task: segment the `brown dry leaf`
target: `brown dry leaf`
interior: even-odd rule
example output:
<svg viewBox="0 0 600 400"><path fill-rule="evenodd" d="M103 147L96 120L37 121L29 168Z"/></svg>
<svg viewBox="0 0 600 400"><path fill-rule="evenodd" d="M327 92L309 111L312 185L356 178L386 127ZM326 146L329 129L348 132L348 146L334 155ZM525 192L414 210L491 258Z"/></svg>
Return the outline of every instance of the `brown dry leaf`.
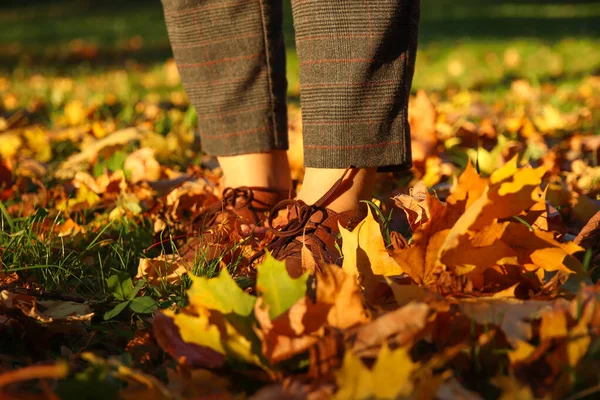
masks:
<svg viewBox="0 0 600 400"><path fill-rule="evenodd" d="M50 300L37 300L31 296L16 294L4 289L0 294L0 306L9 309L20 309L23 314L46 324L53 323L74 323L76 322L89 324L94 314L88 304L68 301Z"/></svg>
<svg viewBox="0 0 600 400"><path fill-rule="evenodd" d="M332 305L327 315L327 324L338 329L346 329L358 324L364 323L370 320L369 316L363 304L363 297L359 287L353 275L349 275L342 269L337 266L331 265L324 265L321 269L317 271L316 278L317 285L316 294L316 299L318 303Z"/></svg>
<svg viewBox="0 0 600 400"><path fill-rule="evenodd" d="M592 253L592 256L600 255L600 211L598 211L587 223L582 229L575 239L574 238L574 243L587 249L591 249Z"/></svg>
<svg viewBox="0 0 600 400"><path fill-rule="evenodd" d="M422 162L435 151L435 146L437 145L436 126L436 118L437 114L434 106L424 90L419 90L414 98L411 99L409 110L409 121L411 128L411 137L413 144L413 161L418 162Z"/></svg>
<svg viewBox="0 0 600 400"><path fill-rule="evenodd" d="M0 285L9 285L19 280L19 276L16 272L12 272L8 273L2 269L2 260L1 256L2 254L0 251Z"/></svg>
<svg viewBox="0 0 600 400"><path fill-rule="evenodd" d="M512 299L499 299L487 300L480 299L472 301L463 301L459 303L460 310L467 316L471 318L477 323L484 326L494 325L500 328L510 343L516 347L519 341L528 341L532 336L531 320L539 316L543 311L552 307L553 303L549 301L533 300L524 301Z"/></svg>
<svg viewBox="0 0 600 400"><path fill-rule="evenodd" d="M391 288L398 307L403 307L412 302L420 302L428 304L431 306L435 305L436 310L439 306L439 303L444 301L443 297L437 293L420 286L414 285L399 284L393 281L388 278L387 281Z"/></svg>
<svg viewBox="0 0 600 400"><path fill-rule="evenodd" d="M310 251L306 245L306 242L303 241L301 252L301 261L302 271L307 272L311 274L318 270L318 266L311 251Z"/></svg>
<svg viewBox="0 0 600 400"><path fill-rule="evenodd" d="M179 255L169 254L162 254L154 259L141 258L139 262L137 276L136 274L135 279L146 279L149 285L156 286L160 286L166 282L175 285L180 283L182 276L188 273L187 264L183 261Z"/></svg>
<svg viewBox="0 0 600 400"><path fill-rule="evenodd" d="M393 198L397 207L401 208L405 213L410 226L413 232L420 226L430 220L432 214L435 215L439 215L445 205L431 195L427 192L420 192L410 195L399 195Z"/></svg>
<svg viewBox="0 0 600 400"><path fill-rule="evenodd" d="M131 354L133 361L137 364L142 364L142 365L150 363L153 359L157 359L162 353L160 348L153 339L152 334L150 330L144 330L140 329L135 331L132 339L128 341L127 345L125 347L125 351Z"/></svg>
<svg viewBox="0 0 600 400"><path fill-rule="evenodd" d="M444 229L440 231L434 231L435 225L435 221L431 221L420 228L413 234L413 242L411 247L394 252L394 258L400 265L403 271L418 284L428 287L433 287L437 286L439 276L443 271L443 267L437 265L437 255L451 229Z"/></svg>
<svg viewBox="0 0 600 400"><path fill-rule="evenodd" d="M490 380L493 385L501 389L502 393L498 400L513 400L517 399L522 400L533 400L536 398L533 393L530 387L522 384L513 376L499 376Z"/></svg>
<svg viewBox="0 0 600 400"><path fill-rule="evenodd" d="M181 185L170 191L166 198L166 205L169 212L169 216L176 221L183 217L186 214L196 215L202 211L208 205L215 203L220 200L211 191L204 180L196 180L194 181L186 181Z"/></svg>
<svg viewBox="0 0 600 400"><path fill-rule="evenodd" d="M55 174L59 179L70 179L74 177L76 173L84 170L97 156L99 152L105 149L110 148L123 146L134 140L141 139L142 130L138 128L133 127L117 131L101 139L97 140L86 146L84 150L71 156L61 164Z"/></svg>
<svg viewBox="0 0 600 400"><path fill-rule="evenodd" d="M153 331L158 343L169 354L181 365L186 365L191 367L218 368L224 365L225 361L225 357L223 353L207 346L185 341L182 337L179 327L175 323L172 313L159 313L155 314L153 321Z"/></svg>
<svg viewBox="0 0 600 400"><path fill-rule="evenodd" d="M85 228L76 223L75 221L70 218L62 224L57 227L58 231L58 237L64 237L75 236L79 234L83 234L86 232Z"/></svg>
<svg viewBox="0 0 600 400"><path fill-rule="evenodd" d="M302 383L297 380L286 378L283 382L269 385L262 388L249 398L249 400L279 400L283 399L288 400L328 400L332 398L333 392L333 385L323 385L315 387L317 385L310 383Z"/></svg>
<svg viewBox="0 0 600 400"><path fill-rule="evenodd" d="M167 369L168 383L168 388L180 398L194 398L196 399L212 397L226 400L236 398L231 391L232 384L228 378L205 369L188 370L182 369L176 371L172 369Z"/></svg>
<svg viewBox="0 0 600 400"><path fill-rule="evenodd" d="M36 178L40 178L44 177L47 173L47 168L43 164L38 161L31 158L23 158L18 161L16 171L16 175L25 177Z"/></svg>
<svg viewBox="0 0 600 400"><path fill-rule="evenodd" d="M376 355L380 347L389 341L394 343L397 346L406 346L425 328L431 309L426 303L417 302L413 302L395 310L384 314L367 324L362 326L354 331L348 336L352 344L351 350L360 357L370 357Z"/></svg>
<svg viewBox="0 0 600 400"><path fill-rule="evenodd" d="M435 395L436 399L441 400L483 400L483 397L476 393L468 390L458 382L455 378L451 378L445 382L440 385Z"/></svg>
<svg viewBox="0 0 600 400"><path fill-rule="evenodd" d="M11 188L13 184L13 178L11 170L6 162L2 161L0 164L0 198L2 198L1 194Z"/></svg>
<svg viewBox="0 0 600 400"><path fill-rule="evenodd" d="M136 183L142 181L157 181L161 176L161 167L157 160L154 158L155 150L147 147L146 148L142 148L130 154L125 160L123 169L129 173L129 182Z"/></svg>
<svg viewBox="0 0 600 400"><path fill-rule="evenodd" d="M5 372L0 374L0 388L4 387L11 384L24 381L38 379L61 379L66 378L69 373L69 366L67 362L61 360L49 365L33 365L10 371Z"/></svg>
<svg viewBox="0 0 600 400"><path fill-rule="evenodd" d="M321 270L317 270L315 277L316 283L315 301L311 300L308 296L304 296L298 300L286 311L272 319L265 298L259 297L254 305L254 314L260 326L254 329L262 342L262 353L274 364L306 351L318 342L325 332L325 327L332 327L338 329L346 329L369 320L369 317L363 305L363 299L354 276L346 273L337 266L324 265ZM268 266L264 264L259 267L259 275L262 268Z"/></svg>
<svg viewBox="0 0 600 400"><path fill-rule="evenodd" d="M272 320L269 315L268 306L263 302L263 298L259 297L255 303L254 314L259 324L255 331L262 343L262 354L273 364L290 358L305 351L318 342L320 337L324 334L323 327L328 312L331 306L326 304L314 303L307 297L303 297L284 313Z"/></svg>

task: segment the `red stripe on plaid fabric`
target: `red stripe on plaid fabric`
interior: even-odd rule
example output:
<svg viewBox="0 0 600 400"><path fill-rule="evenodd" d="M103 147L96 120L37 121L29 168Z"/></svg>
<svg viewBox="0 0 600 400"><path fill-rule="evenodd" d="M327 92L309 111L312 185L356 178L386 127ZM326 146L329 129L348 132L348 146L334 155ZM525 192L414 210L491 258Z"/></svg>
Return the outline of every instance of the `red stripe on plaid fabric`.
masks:
<svg viewBox="0 0 600 400"><path fill-rule="evenodd" d="M372 36L368 33L363 34L359 33L354 33L352 34L342 34L320 35L312 35L297 37L296 40L297 43L301 43L307 41L321 40L330 39L337 39L335 38L344 39L349 39L365 37L369 37Z"/></svg>
<svg viewBox="0 0 600 400"><path fill-rule="evenodd" d="M373 144L354 145L346 146L341 146L319 145L305 145L304 148L307 149L337 149L341 150L346 149L355 149L376 148L383 147L393 145L403 144L403 141L391 141L393 142L388 142Z"/></svg>
<svg viewBox="0 0 600 400"><path fill-rule="evenodd" d="M250 34L226 37L211 41L205 41L200 43L196 43L185 45L172 45L171 47L174 49L183 49L194 48L212 45L238 40L247 39L263 36L260 34L252 33Z"/></svg>
<svg viewBox="0 0 600 400"><path fill-rule="evenodd" d="M256 111L265 111L271 109L270 104L267 105L239 110L218 113L203 113L202 115L198 115L198 120L201 121L209 120L222 117L223 116L235 116Z"/></svg>
<svg viewBox="0 0 600 400"><path fill-rule="evenodd" d="M191 13L199 11L220 9L239 6L240 4L249 3L257 3L261 0L234 0L226 2L222 0L219 4L208 4L182 10L174 11L165 11L165 17L187 15Z"/></svg>
<svg viewBox="0 0 600 400"><path fill-rule="evenodd" d="M375 121L370 121L370 117L368 114L367 117L363 119L339 120L321 120L311 121L305 119L302 124L306 126L313 125L317 126L319 125L323 126L334 125L361 124L371 124L372 122L379 123L385 122L389 117Z"/></svg>
<svg viewBox="0 0 600 400"><path fill-rule="evenodd" d="M308 84L302 85L302 89L314 89L318 88L339 87L364 87L384 85L390 84L395 85L399 84L397 80L383 80L379 81L354 82L321 83Z"/></svg>
<svg viewBox="0 0 600 400"><path fill-rule="evenodd" d="M191 88L201 88L210 87L223 84L232 83L236 83L245 81L249 79L248 77L238 77L240 78L229 79L213 80L196 82L187 84L186 87Z"/></svg>
<svg viewBox="0 0 600 400"><path fill-rule="evenodd" d="M313 60L301 62L300 61L299 65L307 65L323 63L351 63L362 62L366 62L370 63L375 61L371 59L365 59L359 58L357 59L331 59Z"/></svg>
<svg viewBox="0 0 600 400"><path fill-rule="evenodd" d="M196 67L207 66L217 64L237 61L246 60L259 57L264 53L257 53L253 54L244 56L228 58L218 60L214 60L200 63L196 63L180 64L177 66L180 68L192 68Z"/></svg>
<svg viewBox="0 0 600 400"><path fill-rule="evenodd" d="M249 130L241 131L226 134L216 135L205 134L204 137L206 138L219 139L223 139L228 138L233 136L237 136L255 133L262 132L270 130L270 127L265 127L261 128Z"/></svg>

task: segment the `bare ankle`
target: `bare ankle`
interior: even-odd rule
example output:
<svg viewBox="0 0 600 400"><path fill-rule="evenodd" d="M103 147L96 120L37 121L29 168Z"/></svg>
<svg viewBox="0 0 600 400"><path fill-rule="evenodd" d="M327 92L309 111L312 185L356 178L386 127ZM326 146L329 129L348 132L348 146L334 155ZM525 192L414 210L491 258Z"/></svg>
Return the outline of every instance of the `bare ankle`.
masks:
<svg viewBox="0 0 600 400"><path fill-rule="evenodd" d="M336 212L341 212L351 210L359 206L361 200L368 200L372 199L376 171L375 167L365 169L352 169L349 174L344 180L339 194L326 206ZM306 171L303 185L298 195L298 198L308 204L313 204L321 198L343 175L345 169L333 169L307 168Z"/></svg>
<svg viewBox="0 0 600 400"><path fill-rule="evenodd" d="M254 187L263 187L283 191L291 191L291 178L290 169L286 152L283 150L276 150L266 153L256 153L225 157L217 157L224 174L226 186L233 187L247 186Z"/></svg>

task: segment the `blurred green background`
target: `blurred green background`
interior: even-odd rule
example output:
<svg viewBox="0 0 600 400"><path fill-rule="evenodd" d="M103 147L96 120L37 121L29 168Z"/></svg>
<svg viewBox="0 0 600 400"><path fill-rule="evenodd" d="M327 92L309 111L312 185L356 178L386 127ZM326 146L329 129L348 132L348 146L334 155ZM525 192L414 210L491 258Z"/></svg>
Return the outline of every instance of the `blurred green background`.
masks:
<svg viewBox="0 0 600 400"><path fill-rule="evenodd" d="M442 90L452 87L490 91L502 90L515 78L523 77L533 82L556 81L565 82L598 73L600 69L600 1L578 0L573 1L545 0L423 0L418 63L414 89ZM4 77L39 72L45 74L76 74L134 65L150 68L165 61L171 54L159 0L58 0L52 1L30 0L1 0L0 6L0 72ZM293 31L289 0L284 0L286 11L286 31L288 47L288 71L291 95L298 94L298 69L294 49Z"/></svg>

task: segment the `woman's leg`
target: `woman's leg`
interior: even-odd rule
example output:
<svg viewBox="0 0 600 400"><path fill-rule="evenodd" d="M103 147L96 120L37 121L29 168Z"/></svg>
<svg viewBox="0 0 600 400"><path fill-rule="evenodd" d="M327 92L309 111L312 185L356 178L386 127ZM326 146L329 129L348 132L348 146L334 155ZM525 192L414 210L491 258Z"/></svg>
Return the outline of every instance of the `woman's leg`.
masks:
<svg viewBox="0 0 600 400"><path fill-rule="evenodd" d="M185 90L198 115L198 126L203 150L209 154L217 156L225 174L227 186L260 186L289 191L290 183L289 168L285 151L288 147L287 134L285 52L282 30L282 0L163 0L166 22L173 51Z"/></svg>
<svg viewBox="0 0 600 400"><path fill-rule="evenodd" d="M292 0L301 78L301 96L306 176L298 198L311 205L330 188L348 166L359 168L347 190L341 192L328 207L338 212L356 208L360 199L371 199L375 170L401 170L411 167L410 134L407 116L407 109L416 55L419 14L419 0Z"/></svg>
<svg viewBox="0 0 600 400"><path fill-rule="evenodd" d="M285 193L289 193L291 188L291 175L286 150L273 150L273 151L262 153L256 153L227 157L218 157L219 163L223 171L226 181L226 185L230 187L236 187L245 186L270 188Z"/></svg>

